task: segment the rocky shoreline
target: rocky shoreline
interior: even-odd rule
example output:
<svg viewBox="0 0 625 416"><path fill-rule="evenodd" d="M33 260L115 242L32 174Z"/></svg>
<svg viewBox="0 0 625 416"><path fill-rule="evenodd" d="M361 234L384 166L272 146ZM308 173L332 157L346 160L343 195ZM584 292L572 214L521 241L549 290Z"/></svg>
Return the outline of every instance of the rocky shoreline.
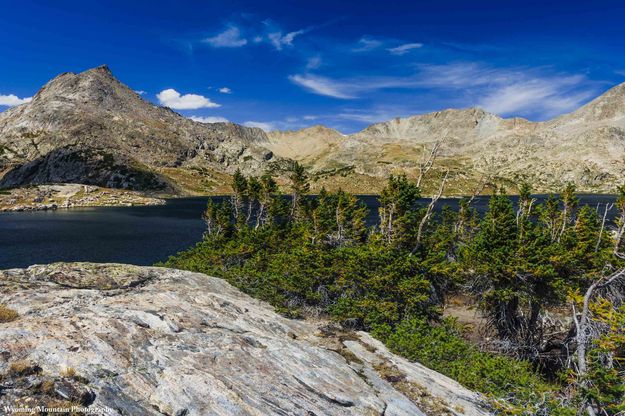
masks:
<svg viewBox="0 0 625 416"><path fill-rule="evenodd" d="M44 211L64 208L110 206L163 205L166 200L156 197L150 196L140 192L118 189L104 188L96 186L77 184L51 184L4 190L0 191L0 212Z"/></svg>

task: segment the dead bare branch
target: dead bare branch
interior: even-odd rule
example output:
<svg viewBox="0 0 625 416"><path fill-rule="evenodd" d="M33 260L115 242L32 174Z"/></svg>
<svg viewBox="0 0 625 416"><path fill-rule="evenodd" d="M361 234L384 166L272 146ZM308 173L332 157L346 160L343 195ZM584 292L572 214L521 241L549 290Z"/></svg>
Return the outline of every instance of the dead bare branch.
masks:
<svg viewBox="0 0 625 416"><path fill-rule="evenodd" d="M477 185L468 201L468 207L472 203L475 198L482 193L486 186L490 181L491 177L489 174L483 173Z"/></svg>
<svg viewBox="0 0 625 416"><path fill-rule="evenodd" d="M439 155L440 149L442 144L446 138L446 130L441 139L436 141L432 146L428 155L422 155L422 159L418 165L419 174L416 181L416 186L420 187L423 179L431 169L433 166L435 161Z"/></svg>
<svg viewBox="0 0 625 416"><path fill-rule="evenodd" d="M587 371L587 360L586 355L588 347L601 335L601 329L597 327L591 316L590 304L595 296L600 295L604 298L617 304L622 304L623 300L623 295L622 290L610 291L611 287L617 283L621 285L625 284L625 269L621 269L609 275L603 276L591 284L584 295L581 312L577 312L574 302L572 302L573 321L575 326L576 332L575 338L576 344L576 360L578 377L583 378ZM590 402L587 402L585 408L587 413L591 416L596 415L596 411ZM588 382L582 381L583 384Z"/></svg>
<svg viewBox="0 0 625 416"><path fill-rule="evenodd" d="M426 210L426 212L422 218L419 224L416 240L416 244L412 252L413 254L417 251L420 246L426 224L428 223L432 215L435 206L437 202L443 194L444 188L450 171L446 171L444 176L440 184L439 189L437 194L433 196Z"/></svg>
<svg viewBox="0 0 625 416"><path fill-rule="evenodd" d="M602 219L600 231L595 248L595 252L598 252L599 249L601 244L602 238L604 232L607 215L609 211L613 208L614 204L610 204L606 203Z"/></svg>

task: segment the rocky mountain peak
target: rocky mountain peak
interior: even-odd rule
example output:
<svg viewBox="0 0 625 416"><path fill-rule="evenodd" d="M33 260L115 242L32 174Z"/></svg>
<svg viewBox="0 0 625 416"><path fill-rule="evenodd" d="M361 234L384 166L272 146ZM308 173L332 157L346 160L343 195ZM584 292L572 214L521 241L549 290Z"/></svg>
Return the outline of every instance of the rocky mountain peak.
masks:
<svg viewBox="0 0 625 416"><path fill-rule="evenodd" d="M362 137L372 137L398 139L407 139L422 136L427 133L433 141L448 134L463 134L471 130L495 128L503 119L496 115L487 112L480 108L469 108L465 109L446 109L441 111L402 118L397 118L371 125L353 136Z"/></svg>
<svg viewBox="0 0 625 416"><path fill-rule="evenodd" d="M277 156L295 158L317 173L348 168L353 173L351 179L331 178L338 185L353 192L370 193L381 190L385 178L398 172L414 175L419 161L435 141L443 140L436 168L443 169L450 168L452 178L445 192L463 194L474 191L469 185L484 175L494 175L514 185L523 181L531 182L538 192L556 192L568 181L574 182L580 190L587 192L612 192L625 174L625 83L616 86L574 112L546 122L533 122L523 118L503 118L479 108L449 109L402 118L396 118L373 124L359 132L334 142L322 140L323 134L311 128L294 132L273 132L274 141L281 140L271 148ZM303 132L307 133L307 140L296 140ZM305 143L315 143L306 148Z"/></svg>
<svg viewBox="0 0 625 416"><path fill-rule="evenodd" d="M114 107L121 111L126 110L134 110L128 107L138 106L144 101L135 92L115 78L108 66L104 65L78 73L64 73L54 78L43 87L39 91L33 98L32 104L36 106L40 104L48 106L50 101L67 104L74 103L83 106L97 106L100 110Z"/></svg>
<svg viewBox="0 0 625 416"><path fill-rule="evenodd" d="M578 117L582 117L585 119L590 119L599 120L625 116L625 83L621 83L590 102L572 114Z"/></svg>
<svg viewBox="0 0 625 416"><path fill-rule="evenodd" d="M330 134L338 133L337 130L330 128L320 124L317 124L300 130L303 131L315 132L324 133L332 133Z"/></svg>
<svg viewBox="0 0 625 416"><path fill-rule="evenodd" d="M566 114L544 123L545 125L569 134L574 131L593 129L604 127L612 127L625 128L625 82L611 88L604 93L573 112Z"/></svg>
<svg viewBox="0 0 625 416"><path fill-rule="evenodd" d="M108 65L104 64L101 65L96 67L95 67L84 72L90 72L106 74L107 75L113 77L112 73Z"/></svg>
<svg viewBox="0 0 625 416"><path fill-rule="evenodd" d="M355 134L347 136L333 129L318 125L299 130L266 132L229 123L196 123L171 110L146 101L116 78L108 67L104 65L79 73L63 73L47 83L30 102L0 113L0 186L17 186L29 183L74 182L95 185L140 189L160 183L193 184L193 193L212 192L199 184L216 183L213 175L209 180L196 172L214 172L224 184L238 167L247 174L256 174L282 158L299 160L313 171L328 172L343 172L341 177L328 179L347 190L370 193L379 190L389 174L401 171L410 174L424 151L435 141L445 138L441 149L446 163L458 170L458 177L481 177L485 170L514 184L524 179L535 184L537 191L556 192L563 181L574 181L582 191L611 192L625 173L622 161L625 156L625 84L618 85L576 111L547 122L533 122L520 118L503 118L479 108L449 109L376 123ZM455 192L467 192L462 183ZM344 176L346 171L353 172L353 177ZM224 185L219 192L228 191Z"/></svg>
<svg viewBox="0 0 625 416"><path fill-rule="evenodd" d="M171 110L145 100L115 77L108 66L104 65L78 73L64 73L54 78L38 91L31 102L11 109L0 116L0 186L17 186L29 183L74 182L100 186L139 189L158 187L167 182L176 190L176 181L162 175L161 170L165 168L186 171L194 165L221 173L232 173L237 167L249 172L261 170L274 157L270 150L260 147L268 139L263 131L230 123L208 124L196 123ZM206 179L198 178L197 181L207 183Z"/></svg>

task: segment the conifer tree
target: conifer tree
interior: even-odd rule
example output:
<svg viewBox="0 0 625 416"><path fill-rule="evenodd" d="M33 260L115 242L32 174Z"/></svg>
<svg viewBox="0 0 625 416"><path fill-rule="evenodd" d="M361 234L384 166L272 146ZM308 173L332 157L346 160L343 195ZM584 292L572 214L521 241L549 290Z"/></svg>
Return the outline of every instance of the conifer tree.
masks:
<svg viewBox="0 0 625 416"><path fill-rule="evenodd" d="M454 231L457 236L458 244L466 244L473 236L474 231L477 229L478 219L478 215L476 210L470 206L470 200L467 198L460 198L459 205Z"/></svg>
<svg viewBox="0 0 625 416"><path fill-rule="evenodd" d="M218 206L214 203L213 199L209 197L207 207L202 216L203 220L205 221L206 227L206 234L211 235L216 235L220 233L218 226L217 218Z"/></svg>
<svg viewBox="0 0 625 416"><path fill-rule="evenodd" d="M246 217L244 212L244 208L247 204L248 200L247 193L248 181L238 168L233 176L232 185L231 185L233 193L231 198L231 202L233 211L234 219L237 229L241 229L245 224Z"/></svg>
<svg viewBox="0 0 625 416"><path fill-rule="evenodd" d="M356 242L360 242L365 239L367 232L365 223L368 212L367 207L353 195L339 190L336 195L337 202L336 203L335 213L336 229L333 239L338 247Z"/></svg>
<svg viewBox="0 0 625 416"><path fill-rule="evenodd" d="M250 225L254 210L259 204L259 200L262 190L262 185L260 181L255 177L250 177L247 181L247 187L246 192L247 200L247 204L246 225ZM257 211L256 215L257 217L259 213Z"/></svg>
<svg viewBox="0 0 625 416"><path fill-rule="evenodd" d="M565 232L567 227L574 222L575 210L580 202L575 194L576 190L574 183L569 182L565 187L561 193L560 197L562 201L563 205L562 215L561 222L561 228L558 240L560 240Z"/></svg>
<svg viewBox="0 0 625 416"><path fill-rule="evenodd" d="M475 270L476 278L473 284L473 288L481 298L480 303L481 308L485 311L502 339L515 339L519 321L518 311L520 300L521 283L517 280L514 268L514 262L518 246L516 217L510 200L502 189L491 197L488 210L484 218L481 222L479 230L466 255L467 260Z"/></svg>
<svg viewBox="0 0 625 416"><path fill-rule="evenodd" d="M548 234L551 241L555 242L558 238L561 228L561 215L559 209L559 201L551 193L545 202L539 208L539 213L540 221L543 223L545 232Z"/></svg>
<svg viewBox="0 0 625 416"><path fill-rule="evenodd" d="M303 220L305 216L305 210L306 210L304 197L310 190L309 178L304 166L295 161L291 165L289 169L289 175L291 190L291 199L290 219L294 222L299 222Z"/></svg>
<svg viewBox="0 0 625 416"><path fill-rule="evenodd" d="M367 234L366 221L368 211L365 205L354 196L341 190L334 193L329 193L323 187L316 199L316 207L311 211L312 225L312 239L313 243L320 242L324 242L338 247L364 241Z"/></svg>
<svg viewBox="0 0 625 416"><path fill-rule="evenodd" d="M531 196L531 187L528 182L523 182L519 188L519 198L517 216L517 223L521 223L523 219L531 215L534 201Z"/></svg>
<svg viewBox="0 0 625 416"><path fill-rule="evenodd" d="M231 235L232 229L232 208L230 203L226 201L216 204L211 197L209 198L206 209L202 216L206 224L206 235L212 237L227 236Z"/></svg>
<svg viewBox="0 0 625 416"><path fill-rule="evenodd" d="M313 245L327 240L333 229L334 217L334 208L335 204L332 195L323 187L322 187L317 198L315 200L315 205L311 215L312 221L312 232L311 239Z"/></svg>
<svg viewBox="0 0 625 416"><path fill-rule="evenodd" d="M602 267L604 259L597 255L595 248L599 239L600 227L600 221L596 211L585 204L579 211L573 229L573 234L570 248L572 249L571 254L572 258L580 267L576 274L583 274L587 271Z"/></svg>
<svg viewBox="0 0 625 416"><path fill-rule="evenodd" d="M382 191L379 198L380 204L379 212L380 220L380 232L385 242L390 245L400 247L407 247L415 239L419 219L419 215L420 206L418 201L421 196L419 188L404 175L396 176L391 175L386 186Z"/></svg>
<svg viewBox="0 0 625 416"><path fill-rule="evenodd" d="M260 178L259 205L255 228L258 228L262 226L274 224L280 215L281 197L278 191L278 187L276 182L270 173L266 173Z"/></svg>

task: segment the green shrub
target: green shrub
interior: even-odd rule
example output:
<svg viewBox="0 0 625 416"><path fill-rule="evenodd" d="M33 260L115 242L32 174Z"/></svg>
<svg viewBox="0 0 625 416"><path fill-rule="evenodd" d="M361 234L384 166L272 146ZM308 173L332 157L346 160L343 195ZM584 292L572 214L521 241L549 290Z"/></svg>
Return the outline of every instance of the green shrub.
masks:
<svg viewBox="0 0 625 416"><path fill-rule="evenodd" d="M333 248L310 245L301 229L256 229L237 234L237 238L208 237L195 247L167 260L166 266L191 270L221 277L250 295L267 301L289 316L299 316L302 307L315 308L339 321L348 321L360 328L368 329L375 325L386 323L393 325L408 315L434 316L436 312L431 301L431 282L424 277L419 260L413 256L406 256L404 252L381 245L371 244Z"/></svg>
<svg viewBox="0 0 625 416"><path fill-rule="evenodd" d="M434 370L452 378L468 388L482 393L493 400L492 404L505 414L536 414L539 410L546 411L551 415L559 408L559 415L566 415L568 410L553 402L552 393L557 389L543 380L533 369L529 362L518 360L500 355L482 351L461 337L461 329L453 319L445 319L437 326L422 318L409 318L404 320L392 330L389 326L379 326L373 331L373 335L384 341L390 350L413 361L417 361Z"/></svg>
<svg viewBox="0 0 625 416"><path fill-rule="evenodd" d="M331 192L322 189L316 198L306 198L309 188L308 173L296 162L286 172L290 182L290 198L279 194L277 183L268 173L259 179L247 178L238 171L234 176L232 201L219 204L209 203L203 218L207 225L205 240L188 250L170 258L164 265L221 277L252 296L267 301L290 318L317 312L356 329L373 330L393 351L436 370L489 397L497 414L568 416L576 414L571 406L584 407L584 400L608 404L606 415L621 411L624 388L620 366L604 372L600 367L586 376L597 382L594 390L572 377L553 386L542 379L529 362L484 351L462 338L462 331L454 321L440 320L439 308L447 294L467 288L500 340L514 347L518 356L533 359L536 366L542 368L536 354L546 340L540 314L553 306L563 306L568 294L585 291L592 277L625 265L612 250L622 250L624 241L612 241L595 209L578 206L573 185L568 184L559 198L551 197L543 203L535 204L528 184L521 187L517 205L500 189L489 200L489 209L481 220L467 198L460 201L457 212L448 208L429 218L430 209L420 202L421 188L405 176L391 177L379 198L378 226L366 227L368 211L354 196L341 191ZM622 217L625 213L625 186L617 202ZM603 354L618 359L623 353L610 348Z"/></svg>

